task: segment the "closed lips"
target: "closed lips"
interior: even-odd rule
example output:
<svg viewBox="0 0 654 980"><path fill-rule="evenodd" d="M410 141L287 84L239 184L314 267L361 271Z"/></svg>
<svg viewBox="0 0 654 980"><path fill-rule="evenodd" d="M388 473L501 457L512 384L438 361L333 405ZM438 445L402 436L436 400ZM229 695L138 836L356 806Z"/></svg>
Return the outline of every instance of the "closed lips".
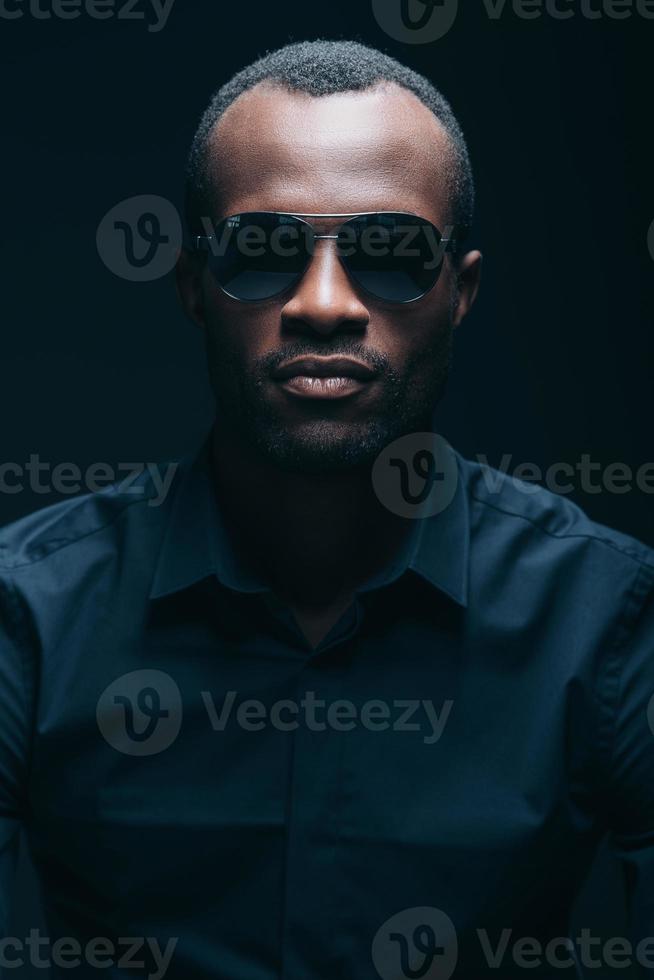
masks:
<svg viewBox="0 0 654 980"><path fill-rule="evenodd" d="M337 377L348 377L360 380L370 380L375 376L375 372L367 365L362 362L347 358L340 357L336 358L305 357L291 361L282 365L273 372L273 377L277 380L283 380L299 376L310 376L322 378Z"/></svg>

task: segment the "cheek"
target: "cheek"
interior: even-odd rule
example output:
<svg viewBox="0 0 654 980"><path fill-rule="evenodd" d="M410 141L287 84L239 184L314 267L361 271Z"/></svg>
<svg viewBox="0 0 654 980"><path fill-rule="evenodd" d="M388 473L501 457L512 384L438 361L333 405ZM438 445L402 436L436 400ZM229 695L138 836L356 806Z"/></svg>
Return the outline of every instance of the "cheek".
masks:
<svg viewBox="0 0 654 980"><path fill-rule="evenodd" d="M263 305L241 303L226 296L214 287L207 290L205 307L206 317L207 340L210 351L215 354L221 351L229 355L229 361L250 362L273 347L278 332L279 312Z"/></svg>
<svg viewBox="0 0 654 980"><path fill-rule="evenodd" d="M452 337L452 319L450 306L444 293L440 295L429 295L415 304L408 304L393 316L386 318L380 323L378 336L395 369L401 372L410 369L411 373L427 376L434 371L434 358L438 358L439 353L447 351Z"/></svg>

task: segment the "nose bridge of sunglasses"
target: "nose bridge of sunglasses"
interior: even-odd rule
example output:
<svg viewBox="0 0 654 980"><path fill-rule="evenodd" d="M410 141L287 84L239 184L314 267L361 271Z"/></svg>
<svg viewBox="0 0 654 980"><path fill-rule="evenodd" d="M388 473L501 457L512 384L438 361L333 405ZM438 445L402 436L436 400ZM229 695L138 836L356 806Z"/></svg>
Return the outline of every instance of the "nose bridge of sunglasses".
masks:
<svg viewBox="0 0 654 980"><path fill-rule="evenodd" d="M271 253L285 257L310 256L319 248L330 248L330 243L339 251L343 236L344 216L280 214L266 224L261 241ZM258 234L250 229L247 233L254 236Z"/></svg>
<svg viewBox="0 0 654 980"><path fill-rule="evenodd" d="M346 259L357 253L369 253L372 257L381 255L381 250L387 254L393 239L392 230L381 215L357 214L342 215L316 218L311 218L312 241L332 240L334 249L339 257Z"/></svg>
<svg viewBox="0 0 654 980"><path fill-rule="evenodd" d="M341 216L323 215L300 215L299 217L304 227L304 240L308 252L312 254L317 250L329 249L337 246L339 241L340 229L345 219Z"/></svg>

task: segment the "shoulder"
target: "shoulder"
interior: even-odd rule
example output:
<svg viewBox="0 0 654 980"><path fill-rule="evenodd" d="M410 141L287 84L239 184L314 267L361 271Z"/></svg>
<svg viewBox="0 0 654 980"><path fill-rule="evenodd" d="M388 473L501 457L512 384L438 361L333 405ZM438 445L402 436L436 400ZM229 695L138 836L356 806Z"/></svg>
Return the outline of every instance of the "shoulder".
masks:
<svg viewBox="0 0 654 980"><path fill-rule="evenodd" d="M126 530L137 535L139 529L153 528L165 521L170 499L174 494L178 468L184 464L184 460L170 460L133 471L119 480L100 490L79 495L42 508L0 528L0 575L23 570L37 572L39 566L53 562L63 568L67 562L76 562L81 556L120 538L124 541ZM162 486L167 490L166 496L162 492Z"/></svg>
<svg viewBox="0 0 654 980"><path fill-rule="evenodd" d="M470 510L471 534L494 539L498 548L517 549L523 553L538 553L546 562L549 555L554 563L561 556L583 556L615 573L641 574L644 579L654 580L654 550L635 538L593 520L567 496L553 492L538 484L523 480L484 464L457 455L462 479L466 487Z"/></svg>

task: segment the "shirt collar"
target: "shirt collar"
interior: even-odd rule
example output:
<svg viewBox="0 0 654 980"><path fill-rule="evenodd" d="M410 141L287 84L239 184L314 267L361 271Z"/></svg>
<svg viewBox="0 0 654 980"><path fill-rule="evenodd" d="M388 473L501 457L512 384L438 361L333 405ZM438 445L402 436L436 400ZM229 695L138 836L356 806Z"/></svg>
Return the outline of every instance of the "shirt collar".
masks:
<svg viewBox="0 0 654 980"><path fill-rule="evenodd" d="M174 498L150 591L150 598L157 599L184 589L212 574L227 588L246 593L265 593L270 588L255 571L244 564L225 524L214 489L211 467L211 431L198 450L178 461L178 487ZM457 452L448 446L455 457L459 476L454 497L444 510L428 518L416 520L402 553L387 567L368 581L359 591L365 592L389 584L410 570L463 606L468 605L469 513L462 461Z"/></svg>

